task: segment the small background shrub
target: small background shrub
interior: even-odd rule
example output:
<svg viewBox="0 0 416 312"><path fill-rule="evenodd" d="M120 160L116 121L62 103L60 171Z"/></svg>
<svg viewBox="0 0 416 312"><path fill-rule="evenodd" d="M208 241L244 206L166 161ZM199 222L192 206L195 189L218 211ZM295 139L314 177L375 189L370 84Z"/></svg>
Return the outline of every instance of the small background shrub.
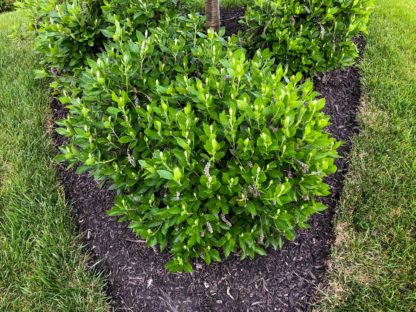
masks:
<svg viewBox="0 0 416 312"><path fill-rule="evenodd" d="M12 10L14 8L14 4L15 0L0 0L0 13L3 12Z"/></svg>
<svg viewBox="0 0 416 312"><path fill-rule="evenodd" d="M57 5L55 9L47 13L38 32L36 39L37 47L38 51L42 54L46 63L61 74L63 72L71 72L76 71L85 64L87 59L92 57L97 52L99 47L102 46L104 37L101 33L102 22L101 15L101 9L102 1L98 0L76 0L72 1L66 1Z"/></svg>
<svg viewBox="0 0 416 312"><path fill-rule="evenodd" d="M358 54L357 48L352 39L360 33L366 32L369 15L374 1L370 0L314 0L310 1L288 0L255 0L249 3L242 23L247 28L241 34L247 48L253 53L258 49L270 48L273 56L280 62L286 65L290 73L300 72L310 75L352 65Z"/></svg>

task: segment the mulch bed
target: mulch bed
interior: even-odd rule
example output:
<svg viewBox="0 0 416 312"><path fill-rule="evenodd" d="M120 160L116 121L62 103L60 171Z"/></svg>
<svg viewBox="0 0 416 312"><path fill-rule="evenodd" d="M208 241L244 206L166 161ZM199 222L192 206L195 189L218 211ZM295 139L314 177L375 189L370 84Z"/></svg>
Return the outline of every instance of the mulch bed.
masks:
<svg viewBox="0 0 416 312"><path fill-rule="evenodd" d="M293 311L306 311L316 294L316 287L323 279L330 253L330 248L334 238L332 220L343 184L343 178L348 166L347 158L337 159L338 172L327 179L332 189L332 195L321 200L330 207L325 212L312 218L309 230L300 230L294 242L287 242L281 251L269 250L267 256L259 256L253 260L239 261L237 256L232 256L222 263L207 266L197 261L193 274L168 274L163 266L169 259L169 253L160 253L155 249L148 248L144 243L132 234L125 223L121 223L105 214L112 207L114 194L106 189L100 189L97 183L87 174L77 175L74 170L68 170L63 166L59 166L59 174L65 190L67 200L71 203L72 211L84 236L87 251L98 263L96 267L108 274L108 294L112 299L114 308L118 311ZM347 157L351 148L350 137L358 131L355 117L358 109L360 94L359 71L354 67L338 70L315 78L315 88L328 100L325 110L332 118L332 123L328 130L335 138L347 142L339 150L342 156ZM52 104L54 119L65 117L66 110L55 100ZM63 144L63 138L54 133L56 146ZM233 12L226 17L234 24Z"/></svg>
<svg viewBox="0 0 416 312"><path fill-rule="evenodd" d="M239 22L241 17L244 16L246 10L245 7L237 7L233 8L221 9L221 26L224 26L226 30L226 35L236 34L239 30L245 30Z"/></svg>

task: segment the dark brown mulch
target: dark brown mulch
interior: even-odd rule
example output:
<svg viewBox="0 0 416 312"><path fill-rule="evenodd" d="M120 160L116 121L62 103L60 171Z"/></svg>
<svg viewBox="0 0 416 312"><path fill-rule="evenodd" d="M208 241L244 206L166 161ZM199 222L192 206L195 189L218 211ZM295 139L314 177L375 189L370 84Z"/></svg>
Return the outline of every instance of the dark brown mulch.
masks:
<svg viewBox="0 0 416 312"><path fill-rule="evenodd" d="M239 22L241 17L244 16L245 12L245 7L237 7L233 8L221 9L221 27L225 27L226 29L226 35L236 34L239 30L244 30L242 26Z"/></svg>
<svg viewBox="0 0 416 312"><path fill-rule="evenodd" d="M316 287L323 279L333 238L332 219L343 183L343 177L347 169L347 158L337 160L338 172L327 179L332 189L332 195L322 200L330 207L324 213L315 216L310 220L311 229L299 231L295 241L286 243L281 251L269 251L267 256L241 262L235 257L231 257L222 263L206 266L199 262L193 274L168 274L163 267L170 257L167 253L161 254L149 248L129 231L126 223L120 223L105 214L112 207L114 194L104 189L100 189L95 181L86 174L78 175L72 170L66 170L64 166L59 167L59 174L65 189L66 197L72 205L72 210L81 230L84 234L87 250L98 263L97 267L108 275L108 294L113 300L113 305L117 311L294 311L306 311L316 291ZM332 123L329 130L335 138L348 142L340 148L341 155L347 156L350 150L350 137L358 131L355 119L359 103L360 93L359 74L357 69L352 67L344 70L332 72L315 78L316 89L327 99L326 112L332 116ZM62 118L66 111L55 101L52 109L55 118ZM58 146L63 143L63 139L55 135L55 141Z"/></svg>

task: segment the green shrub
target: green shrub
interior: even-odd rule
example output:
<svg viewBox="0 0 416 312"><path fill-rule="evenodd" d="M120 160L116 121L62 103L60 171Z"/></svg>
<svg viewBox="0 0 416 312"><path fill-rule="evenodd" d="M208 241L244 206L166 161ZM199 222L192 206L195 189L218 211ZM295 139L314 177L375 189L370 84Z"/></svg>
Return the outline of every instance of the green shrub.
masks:
<svg viewBox="0 0 416 312"><path fill-rule="evenodd" d="M125 24L132 30L138 30L143 32L149 28L158 26L159 22L164 20L166 16L174 16L184 7L179 5L179 1L175 0L152 0L154 1L142 0L135 1L127 0L112 0L110 1L106 0L103 7L102 7L105 18L110 24L114 24L114 15L120 20L123 25ZM129 33L124 33L125 36L129 36Z"/></svg>
<svg viewBox="0 0 416 312"><path fill-rule="evenodd" d="M104 37L101 33L101 29L103 24L102 19L101 7L102 1L98 0L74 0L72 1L64 1L63 3L56 5L55 9L47 12L46 19L38 29L38 33L36 38L37 50L43 55L43 59L46 64L60 72L73 72L83 67L88 58L92 58L94 54L103 44Z"/></svg>
<svg viewBox="0 0 416 312"><path fill-rule="evenodd" d="M116 32L116 26L126 25L122 40L126 40L137 31L144 31L151 27L156 27L161 19L170 14L174 14L179 7L175 0L138 1L122 0L72 0L68 1L60 0L25 0L18 5L26 11L31 23L29 28L36 33L36 40L37 50L43 57L43 63L52 69L53 75L45 73L38 73L42 76L59 76L59 82L53 85L58 88L64 83L70 82L74 83L75 78L87 63L88 59L95 58L98 53L104 49L104 44L109 44L113 38L119 36Z"/></svg>
<svg viewBox="0 0 416 312"><path fill-rule="evenodd" d="M57 159L78 167L77 172L89 171L98 181L110 184L117 192L115 207L108 213L130 223L130 228L152 246L159 245L161 249L169 248L174 257L166 266L171 271L191 271L191 258L202 257L208 264L241 250L241 258L264 254L267 247L279 248L284 238L293 240L297 227L306 227L311 215L326 208L315 197L329 194L329 188L322 179L337 170L334 164L339 144L325 132L329 119L322 111L325 101L317 98L310 80L300 84L302 74L292 74L300 71L308 75L351 64L357 53L351 38L365 29L370 0L309 1L307 5L300 1L256 1L248 7L244 22L248 30L226 40L223 32L204 34L204 17L184 14L190 8L175 0L66 0L25 0L19 4L28 14L44 64L53 68L53 87L62 95L61 100L69 109L68 118L60 122L58 132L70 138ZM45 70L38 76L50 76Z"/></svg>
<svg viewBox="0 0 416 312"><path fill-rule="evenodd" d="M246 28L241 34L246 47L254 53L259 48L269 48L277 61L285 64L291 73L301 72L310 75L352 65L357 57L357 49L352 39L361 32L365 32L373 0L314 0L310 1L292 0L256 0L248 4L243 23Z"/></svg>
<svg viewBox="0 0 416 312"><path fill-rule="evenodd" d="M15 0L0 0L0 13L3 12L12 10L14 8L14 4Z"/></svg>
<svg viewBox="0 0 416 312"><path fill-rule="evenodd" d="M37 31L49 22L48 17L49 13L55 10L56 6L64 0L22 0L16 2L16 6L22 11L27 18L27 23L25 26L25 32L29 35L35 36L39 33Z"/></svg>
<svg viewBox="0 0 416 312"><path fill-rule="evenodd" d="M258 51L252 60L245 57L245 51L237 46L236 38L226 41L219 35L210 33L206 36L202 32L204 19L200 17L169 16L159 22L159 27L132 34L131 24L116 22L110 35L112 41L96 61L91 60L76 89L66 91L61 100L71 109L68 118L60 123L59 133L70 138L70 143L63 148L59 160L81 165L77 172L89 170L99 182L110 181L117 194L115 206L109 213L129 221L131 229L153 246L158 244L162 250L168 246L175 258L166 266L171 271L191 271L190 258L201 257L209 264L212 260L217 261L240 249L243 258L265 253L267 247L279 248L282 244L282 238L293 239L297 227L307 227L306 223L311 215L326 208L314 198L329 194L329 187L321 179L337 170L332 161L337 157L336 148L340 145L323 130L328 124L328 117L322 113L325 101L317 98L310 81L300 84L301 75L296 75L282 82L285 74L281 66L276 68L268 50Z"/></svg>

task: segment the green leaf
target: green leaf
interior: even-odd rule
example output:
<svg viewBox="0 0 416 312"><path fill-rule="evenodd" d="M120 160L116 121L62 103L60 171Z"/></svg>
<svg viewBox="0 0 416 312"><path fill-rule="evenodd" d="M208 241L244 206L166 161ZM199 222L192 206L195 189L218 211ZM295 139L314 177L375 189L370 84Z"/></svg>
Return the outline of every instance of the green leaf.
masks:
<svg viewBox="0 0 416 312"><path fill-rule="evenodd" d="M114 116L118 116L116 115L121 112L121 110L115 107L108 107L107 110L108 113Z"/></svg>
<svg viewBox="0 0 416 312"><path fill-rule="evenodd" d="M68 130L65 128L56 128L56 129L55 131L59 134L63 136L69 135L68 134Z"/></svg>
<svg viewBox="0 0 416 312"><path fill-rule="evenodd" d="M44 79L50 76L49 75L46 71L47 70L36 70L34 71L35 73L35 79Z"/></svg>
<svg viewBox="0 0 416 312"><path fill-rule="evenodd" d="M255 252L260 255L265 256L266 254L265 250L262 248L258 246L255 246Z"/></svg>
<svg viewBox="0 0 416 312"><path fill-rule="evenodd" d="M132 138L129 136L124 136L120 137L118 141L121 143L128 143L132 141Z"/></svg>
<svg viewBox="0 0 416 312"><path fill-rule="evenodd" d="M181 180L183 175L181 169L177 167L175 167L173 171L173 179L178 183L180 183Z"/></svg>
<svg viewBox="0 0 416 312"><path fill-rule="evenodd" d="M211 249L210 252L211 258L215 261L220 262L221 260L221 258L218 251L215 249Z"/></svg>
<svg viewBox="0 0 416 312"><path fill-rule="evenodd" d="M194 270L193 269L190 263L189 262L185 262L183 266L183 271L186 272L190 273Z"/></svg>
<svg viewBox="0 0 416 312"><path fill-rule="evenodd" d="M174 260L172 260L165 264L165 268L169 271L173 273L176 272L180 272L181 270L181 266Z"/></svg>
<svg viewBox="0 0 416 312"><path fill-rule="evenodd" d="M208 249L205 249L204 255L204 259L205 263L209 265L211 262L211 255Z"/></svg>
<svg viewBox="0 0 416 312"><path fill-rule="evenodd" d="M85 172L91 168L90 166L80 166L76 169L76 173L79 174L81 174Z"/></svg>
<svg viewBox="0 0 416 312"><path fill-rule="evenodd" d="M125 214L126 212L126 211L123 207L119 206L116 206L114 207L110 210L107 211L107 214L112 217L117 216L121 216Z"/></svg>
<svg viewBox="0 0 416 312"><path fill-rule="evenodd" d="M166 170L157 170L157 172L161 178L168 180L172 180L173 178L173 177L172 173Z"/></svg>
<svg viewBox="0 0 416 312"><path fill-rule="evenodd" d="M54 160L58 162L62 162L66 161L66 158L64 154L59 154L55 156L54 159Z"/></svg>

